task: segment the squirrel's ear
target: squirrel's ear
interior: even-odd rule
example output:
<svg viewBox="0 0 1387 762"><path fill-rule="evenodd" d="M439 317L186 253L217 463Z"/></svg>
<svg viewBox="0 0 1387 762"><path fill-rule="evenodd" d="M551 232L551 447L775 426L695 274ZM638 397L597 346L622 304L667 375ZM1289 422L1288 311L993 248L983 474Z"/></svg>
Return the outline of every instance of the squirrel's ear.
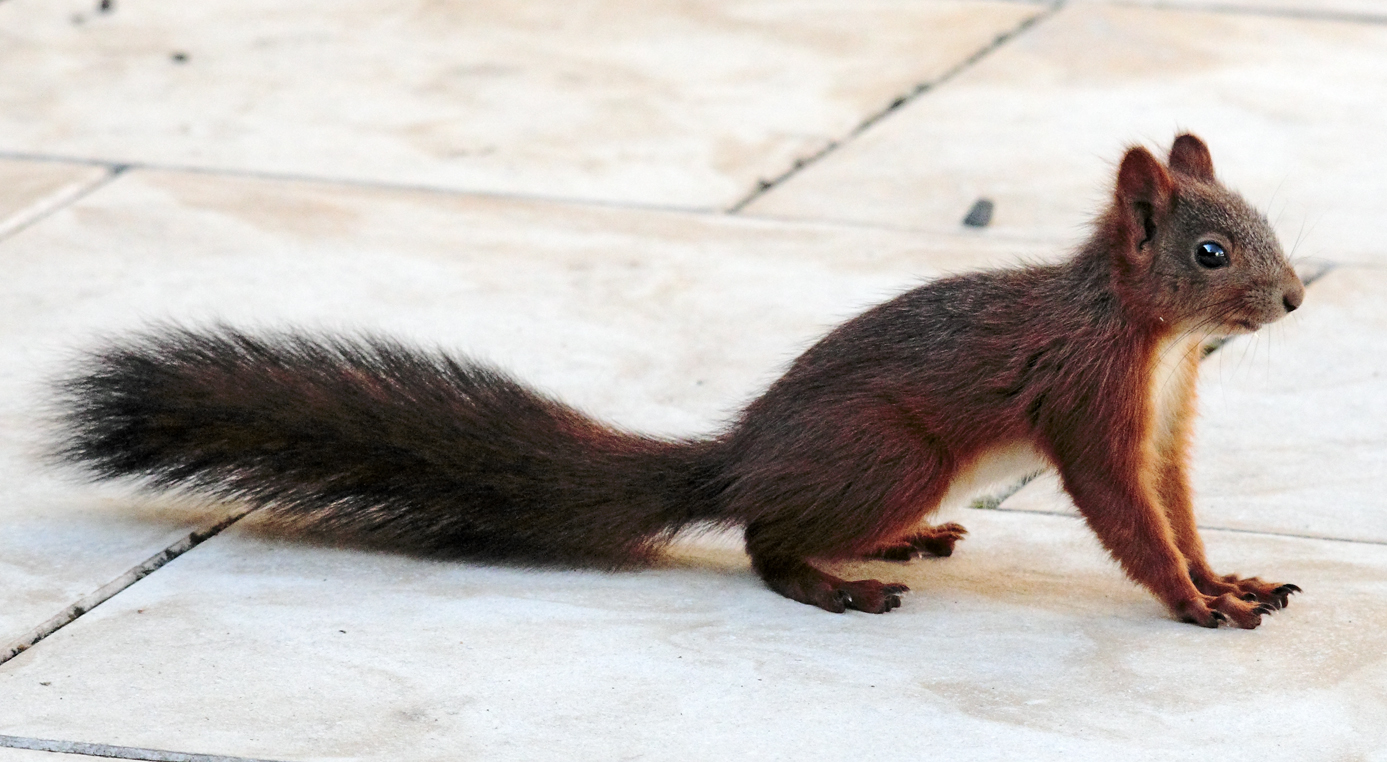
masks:
<svg viewBox="0 0 1387 762"><path fill-rule="evenodd" d="M1169 165L1171 170L1205 181L1214 181L1214 172L1211 155L1206 145L1196 136L1187 133L1177 136L1169 154Z"/></svg>
<svg viewBox="0 0 1387 762"><path fill-rule="evenodd" d="M1116 199L1131 224L1131 238L1138 248L1154 237L1158 222L1162 220L1169 208L1174 188L1173 181L1163 165L1145 148L1134 147L1128 150L1121 163L1117 178Z"/></svg>

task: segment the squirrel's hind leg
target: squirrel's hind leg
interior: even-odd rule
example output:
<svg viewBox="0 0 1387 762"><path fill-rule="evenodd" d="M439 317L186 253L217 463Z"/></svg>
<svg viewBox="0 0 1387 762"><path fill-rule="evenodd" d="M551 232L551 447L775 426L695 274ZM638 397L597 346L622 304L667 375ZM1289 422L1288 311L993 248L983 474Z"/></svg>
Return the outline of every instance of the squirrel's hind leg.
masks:
<svg viewBox="0 0 1387 762"><path fill-rule="evenodd" d="M955 544L967 534L967 529L956 523L952 522L940 525L924 527L922 531L907 537L901 542L881 547L866 554L863 558L905 562L927 554L939 557L948 557L952 555Z"/></svg>

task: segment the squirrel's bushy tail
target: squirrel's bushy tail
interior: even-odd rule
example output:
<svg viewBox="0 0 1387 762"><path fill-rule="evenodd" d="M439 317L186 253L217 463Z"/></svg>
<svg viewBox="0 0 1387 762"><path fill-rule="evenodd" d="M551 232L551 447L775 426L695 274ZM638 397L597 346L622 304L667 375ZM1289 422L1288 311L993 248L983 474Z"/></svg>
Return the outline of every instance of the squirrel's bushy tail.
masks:
<svg viewBox="0 0 1387 762"><path fill-rule="evenodd" d="M66 439L59 456L103 478L137 478L154 488L175 488L262 505L294 522L408 549L526 562L618 567L643 561L678 529L691 521L717 518L711 489L716 441L663 441L614 430L487 367L441 353L419 351L379 338L342 339L302 334L278 334L257 338L225 327L203 332L174 328L143 335L92 354L80 371L60 384L60 418Z"/></svg>

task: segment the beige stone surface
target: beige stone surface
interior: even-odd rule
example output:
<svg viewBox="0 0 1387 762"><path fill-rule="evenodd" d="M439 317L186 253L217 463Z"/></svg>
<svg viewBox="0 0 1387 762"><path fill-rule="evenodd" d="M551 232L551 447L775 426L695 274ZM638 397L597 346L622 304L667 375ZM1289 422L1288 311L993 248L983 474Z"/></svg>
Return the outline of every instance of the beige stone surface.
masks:
<svg viewBox="0 0 1387 762"><path fill-rule="evenodd" d="M26 77L0 77L0 148L134 162L326 177L658 205L723 207L845 133L919 83L935 78L1040 10L1031 4L892 0L701 2L602 0L460 3L363 1L284 4L270 0L163 3L115 2L111 13L97 13L89 0L11 0L0 5L0 71L27 71Z"/></svg>
<svg viewBox="0 0 1387 762"><path fill-rule="evenodd" d="M54 162L19 161L0 158L0 239L104 178L107 172L103 168Z"/></svg>
<svg viewBox="0 0 1387 762"><path fill-rule="evenodd" d="M1127 143L1140 142L1164 152L1177 131L1194 131L1210 143L1219 175L1267 213L1294 254L1343 261L1381 261L1387 220L1381 213L1381 180L1387 170L1387 40L1387 26L1246 14L1195 12L1080 3L1065 7L946 85L915 102L752 204L747 213L781 217L845 220L931 230L956 230L975 199L986 196L997 202L991 233L1076 241L1109 196L1113 170Z"/></svg>
<svg viewBox="0 0 1387 762"><path fill-rule="evenodd" d="M1200 523L1205 526L1387 543L1387 428L1387 358L1381 347L1387 329L1387 269L1346 267L1333 271L1312 286L1302 311L1256 335L1236 338L1203 363L1199 389L1201 410L1192 464ZM1067 512L1075 511L1053 474L1037 480L1002 504L1004 509Z"/></svg>
<svg viewBox="0 0 1387 762"><path fill-rule="evenodd" d="M0 150L155 164L109 179L99 165L0 161L0 646L227 509L75 482L43 465L45 388L83 345L157 321L380 332L481 357L614 423L655 434L696 434L716 429L819 335L861 309L942 272L1059 256L1101 199L1124 140L1163 146L1183 127L1209 138L1221 173L1269 213L1299 257L1354 262L1312 286L1304 309L1255 339L1233 341L1205 366L1195 478L1214 568L1299 584L1306 591L1253 632L1184 626L1125 578L1073 515L1040 481L994 510L952 510L972 532L951 559L841 565L837 572L909 583L905 606L885 616L833 615L775 596L753 576L735 533L686 537L656 568L622 574L509 568L415 558L277 537L254 515L157 571L0 668L0 734L280 760L825 760L945 757L972 760L1387 760L1387 543L1381 301L1387 26L1298 15L1377 14L1371 0L1228 0L1217 13L1077 0L767 194L746 216L652 209L652 205L720 208L1041 10L1041 4L953 0L453 3L172 3L0 1ZM999 200L994 228L963 231L957 221L980 194ZM80 758L0 747L0 762Z"/></svg>
<svg viewBox="0 0 1387 762"><path fill-rule="evenodd" d="M52 439L44 418L48 386L78 350L106 335L139 329L157 321L377 331L480 355L595 413L635 428L670 434L696 434L716 429L818 335L848 316L946 269L1001 263L1040 254L1032 247L963 236L949 238L835 227L745 221L718 215L647 212L136 170L0 244L0 297L7 306L0 331L0 580L0 646L9 642L200 525L177 500L151 500L118 488L84 485L42 466L40 455Z"/></svg>
<svg viewBox="0 0 1387 762"><path fill-rule="evenodd" d="M1387 3L1382 0L1115 0L1118 4L1151 6L1161 8L1182 8L1208 10L1225 13L1282 15L1294 18L1305 17L1380 23L1387 19ZM1076 0L1082 2L1113 3L1113 0Z"/></svg>
<svg viewBox="0 0 1387 762"><path fill-rule="evenodd" d="M1375 759L1387 748L1387 639L1375 622L1387 614L1387 557L1375 546L1223 533L1214 547L1218 561L1269 570L1307 590L1257 631L1205 630L1169 620L1154 600L1125 581L1074 519L965 510L972 535L953 558L855 569L905 581L915 588L903 607L887 615L834 615L777 597L755 581L740 553L717 541L686 548L661 569L625 574L521 570L427 561L269 540L244 525L221 535L14 661L0 673L1 732L286 760L379 759L603 760L616 758L841 760L898 757L904 747L976 759L1190 759Z"/></svg>

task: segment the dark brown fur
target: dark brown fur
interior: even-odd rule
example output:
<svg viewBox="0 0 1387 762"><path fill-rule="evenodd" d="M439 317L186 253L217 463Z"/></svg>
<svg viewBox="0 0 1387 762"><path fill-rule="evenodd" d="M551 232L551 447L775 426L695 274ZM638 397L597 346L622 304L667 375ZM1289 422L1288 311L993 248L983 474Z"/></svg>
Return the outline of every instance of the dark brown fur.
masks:
<svg viewBox="0 0 1387 762"><path fill-rule="evenodd" d="M1122 568L1187 622L1254 627L1298 587L1216 575L1208 566L1193 518L1186 468L1199 340L1205 335L1251 331L1299 306L1304 291L1264 219L1216 181L1208 151L1196 137L1179 136L1166 166L1138 147L1123 158L1112 203L1086 244L1066 263L968 274L923 285L848 322L809 349L720 437L670 442L613 430L476 363L407 349L383 340L345 340L286 335L257 339L226 329L200 333L171 328L105 351L63 386L68 441L62 454L104 477L140 477L155 487L181 487L260 504L305 523L392 540L407 547L537 563L580 563L614 567L643 561L678 529L697 520L744 526L753 566L774 591L829 610L886 611L899 605L904 585L838 579L815 568L809 559L871 557L906 560L921 552L948 555L964 529L922 525L954 483L1005 447L1028 447L1055 466L1083 516ZM1209 269L1196 263L1196 246L1211 239L1226 249L1228 266Z"/></svg>

